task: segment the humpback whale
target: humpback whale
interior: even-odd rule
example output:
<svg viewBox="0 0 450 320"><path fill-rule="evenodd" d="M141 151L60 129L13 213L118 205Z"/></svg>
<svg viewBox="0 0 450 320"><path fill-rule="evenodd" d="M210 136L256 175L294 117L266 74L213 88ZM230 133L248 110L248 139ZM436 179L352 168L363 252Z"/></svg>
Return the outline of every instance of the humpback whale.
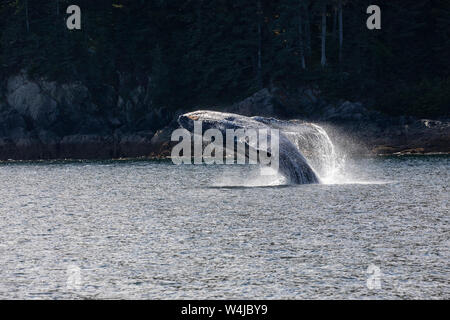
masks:
<svg viewBox="0 0 450 320"><path fill-rule="evenodd" d="M200 110L181 115L178 119L178 125L194 134L194 121L201 121L203 131L210 129L217 129L225 136L227 128L235 130L241 129L279 129L279 164L278 171L287 179L289 184L307 184L320 183L320 179L314 170L296 146L283 132L284 123L288 122L270 118L256 117L248 117L236 114L204 110ZM266 146L265 150L256 150L270 153L270 146ZM254 148L259 149L259 144ZM268 131L270 136L270 130Z"/></svg>

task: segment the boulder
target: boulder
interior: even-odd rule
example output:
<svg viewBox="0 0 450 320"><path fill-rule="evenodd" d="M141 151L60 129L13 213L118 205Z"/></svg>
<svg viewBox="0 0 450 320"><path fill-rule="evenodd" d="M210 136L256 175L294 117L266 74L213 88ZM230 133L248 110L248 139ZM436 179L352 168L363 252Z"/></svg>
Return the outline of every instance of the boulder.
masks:
<svg viewBox="0 0 450 320"><path fill-rule="evenodd" d="M11 109L16 111L22 116L30 121L33 127L37 128L46 129L57 126L57 122L64 122L65 134L72 134L74 128L82 128L85 132L89 133L93 130L85 130L87 125L86 118L94 119L99 110L98 106L93 102L87 87L78 82L61 84L43 79L30 79L24 71L19 74L11 77L7 81L5 97L8 104Z"/></svg>
<svg viewBox="0 0 450 320"><path fill-rule="evenodd" d="M82 121L78 125L75 130L78 134L84 134L82 135L88 134L107 135L111 135L111 130L107 121L103 119L98 117L90 116L91 117L87 117Z"/></svg>
<svg viewBox="0 0 450 320"><path fill-rule="evenodd" d="M6 110L8 111L0 112L0 136L10 136L12 131L19 128L26 128L26 123L22 116L15 110Z"/></svg>
<svg viewBox="0 0 450 320"><path fill-rule="evenodd" d="M30 81L24 73L9 78L7 82L6 99L10 107L21 115L29 118L43 126L46 126L55 122L59 114L58 103L50 96L44 92L37 82Z"/></svg>
<svg viewBox="0 0 450 320"><path fill-rule="evenodd" d="M356 122L368 120L370 116L370 112L360 103L354 103L347 101L336 106L332 105L329 105L322 109L322 115L319 119L323 121L339 122L354 121Z"/></svg>
<svg viewBox="0 0 450 320"><path fill-rule="evenodd" d="M150 80L136 83L130 82L118 89L106 85L95 93L95 100L87 87L80 82L60 83L40 78L30 78L24 71L8 78L0 93L0 159L78 158L83 159L101 159L115 157L136 157L149 155L156 145L167 142L167 137L159 136L163 141L151 143L154 128L169 123L170 113L165 110L151 108L152 98L150 94ZM119 92L125 96L120 98ZM96 104L101 104L101 108Z"/></svg>
<svg viewBox="0 0 450 320"><path fill-rule="evenodd" d="M273 116L277 105L276 99L266 88L256 92L256 93L240 102L236 103L229 107L224 110L225 112L235 113L246 116Z"/></svg>

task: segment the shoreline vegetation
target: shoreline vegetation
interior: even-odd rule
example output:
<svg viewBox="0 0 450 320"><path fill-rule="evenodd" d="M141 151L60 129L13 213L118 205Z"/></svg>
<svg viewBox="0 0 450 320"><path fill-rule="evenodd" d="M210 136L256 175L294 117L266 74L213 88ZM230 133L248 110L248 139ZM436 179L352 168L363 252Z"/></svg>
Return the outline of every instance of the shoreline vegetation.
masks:
<svg viewBox="0 0 450 320"><path fill-rule="evenodd" d="M261 0L250 2L239 2L228 0L194 1L175 0L121 1L119 5L110 1L68 0L49 1L5 0L0 3L0 159L106 159L126 157L166 157L171 150L170 133L177 127L176 117L186 112L203 109L230 112L248 116L261 116L314 122L322 126L337 147L352 155L450 152L450 65L447 60L450 47L450 2L426 0L406 0L400 5L394 1L381 4L381 30L369 30L366 26L370 1L320 0ZM81 30L67 30L63 8L73 4L81 7Z"/></svg>

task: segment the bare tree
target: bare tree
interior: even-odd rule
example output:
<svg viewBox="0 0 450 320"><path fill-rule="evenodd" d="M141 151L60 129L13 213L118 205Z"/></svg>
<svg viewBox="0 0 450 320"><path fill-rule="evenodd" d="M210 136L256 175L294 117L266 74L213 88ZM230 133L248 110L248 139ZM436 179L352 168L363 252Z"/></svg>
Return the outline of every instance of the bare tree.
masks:
<svg viewBox="0 0 450 320"><path fill-rule="evenodd" d="M333 39L336 39L337 37L337 29L338 21L337 23L338 17L338 9L337 7L333 5L333 18L332 33Z"/></svg>
<svg viewBox="0 0 450 320"><path fill-rule="evenodd" d="M343 42L343 15L342 0L339 0L338 4L339 18L339 61L341 64L342 60L342 56Z"/></svg>
<svg viewBox="0 0 450 320"><path fill-rule="evenodd" d="M321 64L323 68L326 64L326 25L327 21L326 20L326 2L324 2L322 7L322 11L321 18L322 16L322 21L321 34L322 32L321 39Z"/></svg>
<svg viewBox="0 0 450 320"><path fill-rule="evenodd" d="M27 32L31 31L30 30L29 19L28 4L28 0L25 0L25 8L26 22Z"/></svg>
<svg viewBox="0 0 450 320"><path fill-rule="evenodd" d="M302 0L300 0L299 14L298 18L299 38L299 47L301 63L302 69L305 70L306 68L305 54L304 45L303 25L303 14L304 4Z"/></svg>
<svg viewBox="0 0 450 320"><path fill-rule="evenodd" d="M203 14L202 10L203 4L203 0L199 0L197 1L196 12L197 27L197 31L199 38L200 38L203 33Z"/></svg>
<svg viewBox="0 0 450 320"><path fill-rule="evenodd" d="M261 0L257 0L257 5L258 27L258 43L257 64L257 74L258 88L261 89L263 88L262 69L262 32L263 14Z"/></svg>
<svg viewBox="0 0 450 320"><path fill-rule="evenodd" d="M305 19L305 24L304 22L305 30L305 50L306 56L310 57L311 55L311 32L310 23L310 19L309 0L308 2L304 2L304 6L305 10L304 9Z"/></svg>

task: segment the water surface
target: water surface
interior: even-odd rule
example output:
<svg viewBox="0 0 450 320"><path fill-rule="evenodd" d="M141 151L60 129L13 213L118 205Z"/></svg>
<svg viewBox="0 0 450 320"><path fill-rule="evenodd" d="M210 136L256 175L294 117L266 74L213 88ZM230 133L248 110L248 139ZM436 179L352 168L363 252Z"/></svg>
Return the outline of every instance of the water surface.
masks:
<svg viewBox="0 0 450 320"><path fill-rule="evenodd" d="M450 169L449 156L422 156L361 159L347 163L345 172L327 180L328 184L285 186L280 178L260 177L258 168L249 166L176 166L168 162L142 161L2 163L0 167L0 298L54 299L59 298L134 298L138 299L241 298L275 299L382 298L450 298L450 237L448 205ZM368 288L367 279L376 276L382 288ZM380 269L380 274L367 274L370 264Z"/></svg>

